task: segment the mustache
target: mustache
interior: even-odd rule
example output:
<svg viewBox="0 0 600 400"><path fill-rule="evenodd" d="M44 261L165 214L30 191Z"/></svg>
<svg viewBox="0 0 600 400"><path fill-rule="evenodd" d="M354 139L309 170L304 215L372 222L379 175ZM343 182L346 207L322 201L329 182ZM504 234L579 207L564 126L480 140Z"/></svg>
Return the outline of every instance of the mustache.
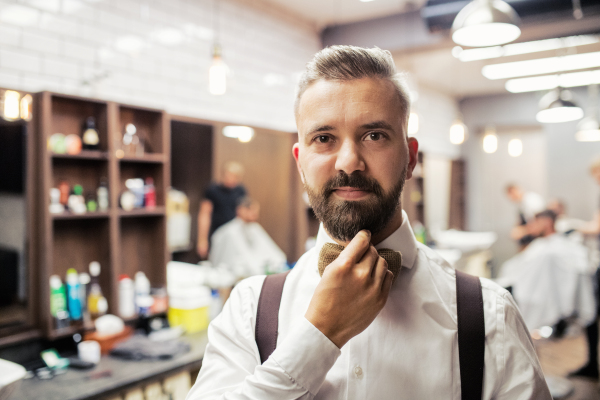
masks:
<svg viewBox="0 0 600 400"><path fill-rule="evenodd" d="M383 196L383 189L377 180L365 176L359 173L353 173L349 175L341 170L336 176L325 182L322 189L322 194L326 197L330 196L335 190L341 187L351 187L359 190L372 192L377 196Z"/></svg>

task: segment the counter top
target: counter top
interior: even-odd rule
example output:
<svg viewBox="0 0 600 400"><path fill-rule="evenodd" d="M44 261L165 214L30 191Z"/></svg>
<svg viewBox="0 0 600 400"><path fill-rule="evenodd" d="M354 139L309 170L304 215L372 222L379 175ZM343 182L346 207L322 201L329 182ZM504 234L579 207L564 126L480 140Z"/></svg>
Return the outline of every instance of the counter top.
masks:
<svg viewBox="0 0 600 400"><path fill-rule="evenodd" d="M108 356L103 356L100 362L95 368L87 370L68 369L65 374L56 376L50 380L41 380L36 377L22 381L20 387L10 396L10 400L72 400L95 399L117 394L130 388L142 386L146 382L156 381L180 371L200 368L206 345L208 340L206 331L191 335L182 336L181 340L190 344L190 351L186 353L169 360L137 361L124 360ZM94 378L92 376L103 376Z"/></svg>

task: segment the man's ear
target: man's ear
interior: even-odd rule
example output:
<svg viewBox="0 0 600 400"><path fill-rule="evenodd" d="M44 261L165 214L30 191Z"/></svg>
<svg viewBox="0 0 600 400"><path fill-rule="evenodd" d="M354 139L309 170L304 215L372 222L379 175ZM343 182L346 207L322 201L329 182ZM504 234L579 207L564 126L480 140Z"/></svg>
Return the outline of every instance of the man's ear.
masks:
<svg viewBox="0 0 600 400"><path fill-rule="evenodd" d="M406 178L407 180L412 178L412 174L418 160L418 142L416 138L412 137L407 138L408 145L409 159Z"/></svg>
<svg viewBox="0 0 600 400"><path fill-rule="evenodd" d="M300 148L299 143L295 143L293 146L292 151L296 164L296 165L302 181L304 184L304 178L300 164L299 157Z"/></svg>

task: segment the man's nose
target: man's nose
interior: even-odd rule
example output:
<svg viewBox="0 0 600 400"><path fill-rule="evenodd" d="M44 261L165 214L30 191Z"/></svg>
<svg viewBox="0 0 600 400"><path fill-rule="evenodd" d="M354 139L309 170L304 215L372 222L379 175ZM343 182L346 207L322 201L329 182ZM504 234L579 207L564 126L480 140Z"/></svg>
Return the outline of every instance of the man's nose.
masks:
<svg viewBox="0 0 600 400"><path fill-rule="evenodd" d="M336 170L344 172L349 175L356 171L365 171L365 164L361 154L359 146L351 140L345 140L342 144L337 154L336 162L335 166Z"/></svg>

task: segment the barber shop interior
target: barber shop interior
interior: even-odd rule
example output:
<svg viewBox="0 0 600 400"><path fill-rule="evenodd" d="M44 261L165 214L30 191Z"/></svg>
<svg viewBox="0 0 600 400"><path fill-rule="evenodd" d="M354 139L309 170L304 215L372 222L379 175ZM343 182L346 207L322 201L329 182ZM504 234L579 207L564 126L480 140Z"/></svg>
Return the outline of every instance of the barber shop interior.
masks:
<svg viewBox="0 0 600 400"><path fill-rule="evenodd" d="M0 400L435 399L466 400L600 400L600 0L0 0Z"/></svg>

